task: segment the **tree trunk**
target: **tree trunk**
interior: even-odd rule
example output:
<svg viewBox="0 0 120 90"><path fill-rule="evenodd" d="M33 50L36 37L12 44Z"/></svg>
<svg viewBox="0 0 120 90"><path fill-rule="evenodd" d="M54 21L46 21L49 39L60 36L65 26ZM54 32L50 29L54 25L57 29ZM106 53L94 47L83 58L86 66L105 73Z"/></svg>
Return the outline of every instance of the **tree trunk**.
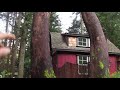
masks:
<svg viewBox="0 0 120 90"><path fill-rule="evenodd" d="M91 54L90 60L91 58L90 67L90 77L94 78L103 77L107 77L108 74L109 76L109 68L108 55L108 51L107 42L105 37L100 23L99 20L94 12L82 12L82 16L86 27L90 37L90 56Z"/></svg>
<svg viewBox="0 0 120 90"><path fill-rule="evenodd" d="M9 20L9 16L10 12L7 12L6 21L6 31L5 29L6 33L8 33ZM5 46L7 46L7 39L5 39L4 47Z"/></svg>
<svg viewBox="0 0 120 90"><path fill-rule="evenodd" d="M25 31L22 36L21 38L20 49L19 63L18 77L19 78L23 78L24 74L24 60L25 56L26 42L26 37L25 39L26 35L26 31Z"/></svg>
<svg viewBox="0 0 120 90"><path fill-rule="evenodd" d="M10 70L10 66L11 60L10 61L11 54L12 53L10 53L7 58L7 70L9 71ZM12 29L11 33L13 33L14 28L15 16L14 14L16 13L14 12L11 14L14 16L12 22ZM9 40L9 46L8 46L11 50L12 48L13 40Z"/></svg>
<svg viewBox="0 0 120 90"><path fill-rule="evenodd" d="M82 16L80 12L80 30L81 34L84 34L85 30L84 32L83 21Z"/></svg>
<svg viewBox="0 0 120 90"><path fill-rule="evenodd" d="M18 78L23 78L24 76L24 61L25 57L26 43L27 29L25 27L24 30L21 30L22 35L21 33L22 38L21 36L20 47L19 60L19 67L18 74ZM25 18L24 24L23 28L24 26L27 27L25 26L27 22L26 17Z"/></svg>
<svg viewBox="0 0 120 90"><path fill-rule="evenodd" d="M21 12L19 12L19 15L16 21L15 26L15 31L16 39L13 45L12 54L11 60L12 62L12 78L14 76L15 70L15 64L17 57L17 53L19 41L18 39L19 35L20 28L22 16Z"/></svg>
<svg viewBox="0 0 120 90"><path fill-rule="evenodd" d="M48 76L52 74L51 73L54 71L51 72L52 69L53 71L52 64L50 53L50 49L49 40L50 42L49 35L49 13L47 12L37 12L35 13L34 14L33 19L32 34L32 41L31 43L32 53L31 57L32 55L32 66L31 77L34 78L45 78L47 77L45 73L48 72L47 74Z"/></svg>

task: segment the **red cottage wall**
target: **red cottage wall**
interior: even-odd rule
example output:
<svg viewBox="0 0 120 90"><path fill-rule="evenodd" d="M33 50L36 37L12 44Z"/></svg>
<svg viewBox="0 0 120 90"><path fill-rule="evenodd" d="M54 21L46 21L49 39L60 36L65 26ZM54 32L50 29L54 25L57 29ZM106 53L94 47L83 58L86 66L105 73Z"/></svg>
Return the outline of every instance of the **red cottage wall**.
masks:
<svg viewBox="0 0 120 90"><path fill-rule="evenodd" d="M109 67L110 73L111 74L117 71L117 57L115 56L109 56L110 64L110 69Z"/></svg>
<svg viewBox="0 0 120 90"><path fill-rule="evenodd" d="M55 55L54 54L53 61L53 65L55 73L57 78L76 78L81 77L78 75L78 71L77 58L75 54L65 54L67 53L61 54L60 53Z"/></svg>
<svg viewBox="0 0 120 90"><path fill-rule="evenodd" d="M57 67L60 68L66 63L68 62L73 64L77 64L77 59L75 54L59 54L58 57L58 63Z"/></svg>
<svg viewBox="0 0 120 90"><path fill-rule="evenodd" d="M53 60L53 66L55 73L58 78L78 78L82 76L78 75L78 69L77 62L77 58L75 54L67 54L63 53L65 54L58 54L54 55ZM111 74L117 71L117 57L113 55L110 55L109 57L110 63L110 67L109 68L110 74Z"/></svg>
<svg viewBox="0 0 120 90"><path fill-rule="evenodd" d="M80 75L79 76L78 71L77 56L74 54L66 54L68 53L60 54L61 53L57 54L57 58L54 57L54 61L53 59L54 63L53 65L54 67L55 73L57 78L88 78L88 75Z"/></svg>

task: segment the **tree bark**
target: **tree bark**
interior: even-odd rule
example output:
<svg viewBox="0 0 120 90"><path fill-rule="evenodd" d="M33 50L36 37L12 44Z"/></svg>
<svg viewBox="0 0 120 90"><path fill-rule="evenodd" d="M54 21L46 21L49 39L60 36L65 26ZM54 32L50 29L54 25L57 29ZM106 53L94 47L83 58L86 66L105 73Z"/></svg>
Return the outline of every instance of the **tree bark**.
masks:
<svg viewBox="0 0 120 90"><path fill-rule="evenodd" d="M20 49L19 62L19 67L18 74L18 78L23 78L24 76L24 60L25 56L26 42L26 30L22 35L20 45Z"/></svg>
<svg viewBox="0 0 120 90"><path fill-rule="evenodd" d="M46 70L48 70L49 75L51 72L52 69L53 71L52 64L50 53L49 37L49 13L47 12L37 12L35 13L34 14L33 19L32 34L32 41L31 43L32 53L31 57L32 55L32 66L31 77L34 78L46 78L45 73Z"/></svg>
<svg viewBox="0 0 120 90"><path fill-rule="evenodd" d="M84 21L86 27L90 37L90 57L91 55L90 60L91 58L90 67L90 77L93 78L107 77L108 74L109 76L109 66L108 55L108 51L107 42L104 34L100 23L99 20L94 12L82 12L82 17Z"/></svg>
<svg viewBox="0 0 120 90"><path fill-rule="evenodd" d="M21 30L21 34L22 38L21 36L20 47L19 60L19 67L18 74L18 78L23 78L24 76L24 63L25 55L26 45L26 41L27 31L28 27L26 30L25 26L26 28L25 24L26 25L28 21L27 22L27 17L25 15L25 19L23 27L24 27L24 30Z"/></svg>
<svg viewBox="0 0 120 90"><path fill-rule="evenodd" d="M84 29L83 25L83 21L81 13L80 14L80 30L81 28L80 33L83 34L84 34L85 31L82 29Z"/></svg>
<svg viewBox="0 0 120 90"><path fill-rule="evenodd" d="M6 33L8 33L9 20L9 16L10 12L7 12L6 21L6 31L5 29ZM5 39L4 47L5 46L7 46L7 39Z"/></svg>
<svg viewBox="0 0 120 90"><path fill-rule="evenodd" d="M10 67L11 59L10 61L11 57L11 53L10 53L7 58L7 70L10 71ZM12 13L13 18L12 23L12 28L11 33L13 33L14 28L15 16L15 12ZM13 40L9 40L9 46L8 46L11 50L12 48Z"/></svg>
<svg viewBox="0 0 120 90"><path fill-rule="evenodd" d="M19 12L19 15L16 21L15 26L15 31L16 39L13 45L12 51L12 55L11 59L12 63L11 62L12 70L12 78L14 76L15 70L15 63L17 59L17 53L19 42L18 38L19 36L20 26L21 24L22 14L23 13Z"/></svg>

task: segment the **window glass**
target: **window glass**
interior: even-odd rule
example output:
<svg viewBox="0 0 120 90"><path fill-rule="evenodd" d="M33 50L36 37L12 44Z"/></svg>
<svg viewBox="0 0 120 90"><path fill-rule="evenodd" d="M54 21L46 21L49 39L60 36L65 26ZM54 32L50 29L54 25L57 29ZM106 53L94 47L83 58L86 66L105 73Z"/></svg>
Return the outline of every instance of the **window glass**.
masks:
<svg viewBox="0 0 120 90"><path fill-rule="evenodd" d="M82 60L82 56L79 56L79 60Z"/></svg>
<svg viewBox="0 0 120 90"><path fill-rule="evenodd" d="M83 46L87 46L87 42L86 38L83 38L79 37L78 40L78 45ZM88 43L89 43L89 42L88 41Z"/></svg>
<svg viewBox="0 0 120 90"><path fill-rule="evenodd" d="M79 42L79 45L82 45L82 42Z"/></svg>
<svg viewBox="0 0 120 90"><path fill-rule="evenodd" d="M86 43L83 43L83 46L86 46Z"/></svg>
<svg viewBox="0 0 120 90"><path fill-rule="evenodd" d="M83 61L83 64L87 64L87 61Z"/></svg>
<svg viewBox="0 0 120 90"><path fill-rule="evenodd" d="M83 39L83 42L86 42L86 39Z"/></svg>
<svg viewBox="0 0 120 90"><path fill-rule="evenodd" d="M87 62L87 56L83 56L83 60L86 60Z"/></svg>
<svg viewBox="0 0 120 90"><path fill-rule="evenodd" d="M79 64L83 64L82 61L79 61Z"/></svg>
<svg viewBox="0 0 120 90"><path fill-rule="evenodd" d="M79 38L79 41L82 41L82 38Z"/></svg>

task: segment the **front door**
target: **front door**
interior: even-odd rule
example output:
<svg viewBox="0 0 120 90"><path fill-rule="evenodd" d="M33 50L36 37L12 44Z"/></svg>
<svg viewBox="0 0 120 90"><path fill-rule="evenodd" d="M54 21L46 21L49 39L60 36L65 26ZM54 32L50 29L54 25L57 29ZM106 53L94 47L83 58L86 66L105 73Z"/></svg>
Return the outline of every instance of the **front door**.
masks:
<svg viewBox="0 0 120 90"><path fill-rule="evenodd" d="M81 79L82 78L88 78L88 73L89 75L88 70L89 70L88 67L90 61L90 57L87 55L78 55L77 58L78 69L78 73Z"/></svg>

